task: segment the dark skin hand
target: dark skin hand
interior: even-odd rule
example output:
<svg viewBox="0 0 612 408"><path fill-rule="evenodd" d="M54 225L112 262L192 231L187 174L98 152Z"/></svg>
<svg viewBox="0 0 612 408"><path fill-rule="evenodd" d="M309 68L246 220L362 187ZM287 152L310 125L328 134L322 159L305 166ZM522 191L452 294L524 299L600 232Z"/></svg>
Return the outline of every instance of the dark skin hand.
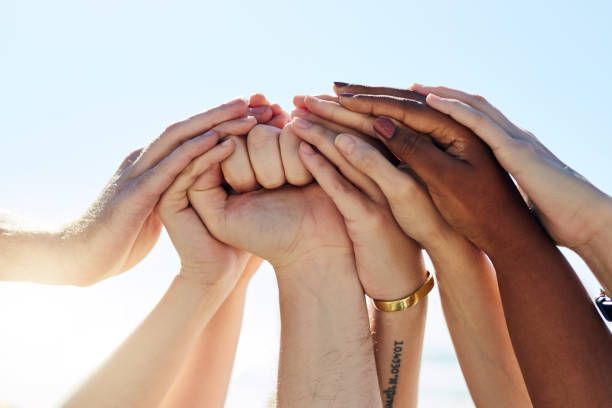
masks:
<svg viewBox="0 0 612 408"><path fill-rule="evenodd" d="M612 400L612 389L609 385L612 375L612 336L598 315L586 292L569 264L532 215L511 179L499 165L488 147L473 133L449 117L428 107L422 99L416 99L412 91L351 85L336 86L335 90L339 95L339 103L352 113L335 112L334 119L344 126L355 127L357 114L372 116L372 128L376 136L422 180L439 211L451 226L485 251L495 266L505 314L511 339L534 406L604 406ZM370 94L354 94L362 91Z"/></svg>

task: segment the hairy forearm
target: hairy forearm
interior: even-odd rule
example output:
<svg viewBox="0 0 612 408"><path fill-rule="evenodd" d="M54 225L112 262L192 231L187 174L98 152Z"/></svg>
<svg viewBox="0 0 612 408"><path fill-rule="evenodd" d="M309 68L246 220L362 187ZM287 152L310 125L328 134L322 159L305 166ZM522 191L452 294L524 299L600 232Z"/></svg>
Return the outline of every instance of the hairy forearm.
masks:
<svg viewBox="0 0 612 408"><path fill-rule="evenodd" d="M427 307L427 300L423 299L416 305L405 311L397 312L385 312L377 311L371 303L370 310L375 348L376 362L381 395L384 407L416 407L418 394L418 384Z"/></svg>
<svg viewBox="0 0 612 408"><path fill-rule="evenodd" d="M187 354L193 345L197 336L224 300L228 289L197 285L184 279L179 275L174 280L169 289L155 309L97 372L65 404L69 407L104 407L111 406L134 407L150 407L159 405L175 378Z"/></svg>
<svg viewBox="0 0 612 408"><path fill-rule="evenodd" d="M163 407L180 407L187 406L210 407L223 407L225 402L240 332L248 281L244 280L239 282L200 334L196 342L185 361L185 363L161 405Z"/></svg>
<svg viewBox="0 0 612 408"><path fill-rule="evenodd" d="M354 262L351 258L326 264L293 266L278 270L281 319L281 348L279 362L278 399L279 407L377 407L381 404L364 294L356 274Z"/></svg>
<svg viewBox="0 0 612 408"><path fill-rule="evenodd" d="M593 406L604 405L612 399L612 390L609 386L609 380L612 376L612 336L596 311L584 288L571 267L553 243L537 224L517 222L518 227L514 229L509 228L504 232L513 240L513 245L492 245L488 254L495 267L509 334L532 401L535 406Z"/></svg>
<svg viewBox="0 0 612 408"><path fill-rule="evenodd" d="M525 407L531 405L527 391L510 339L506 325L495 273L485 255L462 236L454 235L443 245L428 250L436 271L437 280L443 310L458 359L473 400L476 406Z"/></svg>
<svg viewBox="0 0 612 408"><path fill-rule="evenodd" d="M600 200L593 213L597 215L593 217L593 223L597 224L596 233L590 241L583 245L574 249L587 264L597 278L604 289L609 293L612 291L612 198L606 196Z"/></svg>

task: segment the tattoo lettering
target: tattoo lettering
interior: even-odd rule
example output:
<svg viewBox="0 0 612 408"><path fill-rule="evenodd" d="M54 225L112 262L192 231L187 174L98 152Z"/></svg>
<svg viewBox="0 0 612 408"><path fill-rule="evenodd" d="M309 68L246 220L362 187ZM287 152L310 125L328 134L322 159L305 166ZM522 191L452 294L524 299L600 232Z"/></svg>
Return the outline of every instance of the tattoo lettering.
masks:
<svg viewBox="0 0 612 408"><path fill-rule="evenodd" d="M396 394L396 390L398 381L401 362L401 358L403 345L404 341L394 341L393 353L393 357L391 361L391 376L388 381L389 387L382 392L385 394L385 408L392 408L394 400Z"/></svg>

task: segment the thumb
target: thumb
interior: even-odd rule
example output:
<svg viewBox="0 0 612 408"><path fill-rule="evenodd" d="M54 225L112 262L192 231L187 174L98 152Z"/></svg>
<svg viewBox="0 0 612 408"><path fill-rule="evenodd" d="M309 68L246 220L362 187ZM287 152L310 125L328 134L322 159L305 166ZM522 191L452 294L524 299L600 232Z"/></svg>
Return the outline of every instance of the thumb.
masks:
<svg viewBox="0 0 612 408"><path fill-rule="evenodd" d="M456 160L443 151L434 144L432 139L427 135L419 133L410 128L404 127L398 127L394 122L387 118L383 117L379 117L374 123L374 130L379 138L393 154L410 167L426 184L434 186L439 183L440 177L452 170Z"/></svg>
<svg viewBox="0 0 612 408"><path fill-rule="evenodd" d="M228 195L223 186L223 178L220 165L216 164L199 176L188 191L189 202L198 214L202 221L213 235L217 238L221 240L224 231L223 227L225 224L225 211Z"/></svg>

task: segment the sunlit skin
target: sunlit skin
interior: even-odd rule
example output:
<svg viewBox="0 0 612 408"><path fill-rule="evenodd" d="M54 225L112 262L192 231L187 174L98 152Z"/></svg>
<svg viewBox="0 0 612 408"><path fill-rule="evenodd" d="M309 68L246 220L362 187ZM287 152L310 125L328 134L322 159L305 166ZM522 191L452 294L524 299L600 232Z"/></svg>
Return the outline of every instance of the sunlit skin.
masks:
<svg viewBox="0 0 612 408"><path fill-rule="evenodd" d="M299 117L307 117L314 123L327 124L333 116L336 121L336 128L345 132L331 139L338 151L329 157L341 156L344 161L370 177L388 201L391 212L403 232L417 241L428 251L434 265L444 313L460 364L474 402L479 406L497 405L510 407L529 406L530 402L508 335L494 272L484 254L460 234L454 231L440 215L425 188L402 166L398 167L385 158L379 151L363 141L364 135L357 130L369 129L375 135L373 127L375 117L347 110L337 103L327 103L332 99L326 98L298 96L294 101L300 107ZM398 397L405 395L411 396L413 391L410 387L399 390ZM318 149L324 154L332 149ZM301 111L308 106L308 115Z"/></svg>
<svg viewBox="0 0 612 408"><path fill-rule="evenodd" d="M418 100L390 96L354 94L341 92L339 102L346 108L355 112L380 116L373 124L376 135L390 150L410 167L423 182L438 211L453 228L486 252L495 267L508 330L533 406L547 405L558 406L605 405L612 397L607 381L612 375L611 355L607 351L612 347L612 337L571 267L529 210L515 186L496 160L490 148L469 129ZM390 118L405 125L399 128Z"/></svg>

